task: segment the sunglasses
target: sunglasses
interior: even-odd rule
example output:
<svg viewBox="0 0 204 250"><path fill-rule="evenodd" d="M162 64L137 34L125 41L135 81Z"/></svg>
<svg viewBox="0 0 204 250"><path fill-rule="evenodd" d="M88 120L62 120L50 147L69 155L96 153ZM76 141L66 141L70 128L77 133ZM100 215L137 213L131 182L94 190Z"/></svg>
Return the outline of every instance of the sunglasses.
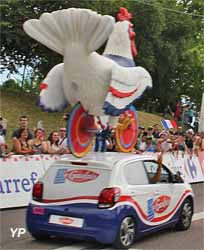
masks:
<svg viewBox="0 0 204 250"><path fill-rule="evenodd" d="M44 134L44 132L37 132L36 135L39 136L43 136Z"/></svg>

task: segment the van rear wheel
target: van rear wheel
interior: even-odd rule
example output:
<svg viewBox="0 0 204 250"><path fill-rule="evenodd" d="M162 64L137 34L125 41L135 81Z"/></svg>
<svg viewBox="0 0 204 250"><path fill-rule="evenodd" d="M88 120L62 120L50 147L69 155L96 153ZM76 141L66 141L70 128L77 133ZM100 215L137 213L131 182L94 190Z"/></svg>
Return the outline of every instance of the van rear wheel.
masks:
<svg viewBox="0 0 204 250"><path fill-rule="evenodd" d="M122 221L119 228L114 244L113 244L116 249L126 249L130 248L130 246L134 243L136 230L135 227L135 222L133 218L131 217L125 217Z"/></svg>

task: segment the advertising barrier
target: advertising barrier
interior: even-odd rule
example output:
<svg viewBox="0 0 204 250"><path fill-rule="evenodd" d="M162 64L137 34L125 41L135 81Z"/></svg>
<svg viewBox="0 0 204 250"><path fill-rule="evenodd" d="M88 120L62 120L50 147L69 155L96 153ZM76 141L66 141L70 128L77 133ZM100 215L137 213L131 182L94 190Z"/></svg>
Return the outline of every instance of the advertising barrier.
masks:
<svg viewBox="0 0 204 250"><path fill-rule="evenodd" d="M32 189L33 185L51 164L55 160L60 158L58 156L44 155L23 156L19 155L14 155L8 158L0 159L0 208L18 207L22 206L26 206L31 198Z"/></svg>
<svg viewBox="0 0 204 250"><path fill-rule="evenodd" d="M34 183L43 175L46 170L52 163L54 161L60 158L60 156L54 155L55 156L47 155L36 155L28 156L14 155L8 158L0 159L0 209L5 208L17 207L26 206L31 198L32 188ZM177 154L167 153L164 155L163 160L166 165L175 172L179 171L181 173L185 180L191 183L200 182L204 182L204 151L198 154L198 156L195 155L191 158L188 154L182 155L182 153Z"/></svg>
<svg viewBox="0 0 204 250"><path fill-rule="evenodd" d="M184 154L184 155L181 153L177 154L167 153L164 155L164 163L172 170L176 173L178 171L180 172L182 176L186 181L190 183L203 182L204 180L204 151L198 154L198 157L194 154L191 158L189 154Z"/></svg>

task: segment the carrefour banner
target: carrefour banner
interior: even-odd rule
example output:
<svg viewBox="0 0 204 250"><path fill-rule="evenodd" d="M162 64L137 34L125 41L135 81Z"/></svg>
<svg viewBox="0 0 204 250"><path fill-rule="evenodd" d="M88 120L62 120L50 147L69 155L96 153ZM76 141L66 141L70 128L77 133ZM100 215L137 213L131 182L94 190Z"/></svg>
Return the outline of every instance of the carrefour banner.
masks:
<svg viewBox="0 0 204 250"><path fill-rule="evenodd" d="M180 153L182 152L176 153L166 153L164 156L164 163L171 169L175 172L179 171L185 180L190 183L200 182L204 182L204 151L200 151L197 155L193 154L193 156L190 155L186 153L186 154Z"/></svg>
<svg viewBox="0 0 204 250"><path fill-rule="evenodd" d="M42 176L52 163L54 161L60 158L60 156L42 155L24 156L16 155L4 159L0 159L0 208L9 208L14 207L27 206L31 198L32 188L35 182L37 182L38 178ZM176 172L178 171L181 173L185 180L191 183L200 182L204 182L204 151L198 154L198 156L194 155L192 157L187 154L183 155L182 153L166 153L164 156L164 163L171 169Z"/></svg>
<svg viewBox="0 0 204 250"><path fill-rule="evenodd" d="M13 207L26 206L31 198L32 188L35 182L37 182L38 178L42 176L45 171L50 165L53 161L59 158L58 156L42 155L30 156L26 156L14 155L8 158L0 159L0 208L6 208Z"/></svg>

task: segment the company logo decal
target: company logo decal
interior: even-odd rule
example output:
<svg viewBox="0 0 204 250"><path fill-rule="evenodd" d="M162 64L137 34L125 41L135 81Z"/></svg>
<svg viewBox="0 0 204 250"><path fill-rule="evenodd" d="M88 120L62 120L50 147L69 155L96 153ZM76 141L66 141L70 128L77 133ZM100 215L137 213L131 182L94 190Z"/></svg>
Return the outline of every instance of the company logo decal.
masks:
<svg viewBox="0 0 204 250"><path fill-rule="evenodd" d="M193 179L197 177L197 172L196 167L193 161L189 159L187 159L188 167L189 170L192 178Z"/></svg>
<svg viewBox="0 0 204 250"><path fill-rule="evenodd" d="M96 179L99 175L99 174L93 171L88 170L84 169L79 169L77 170L65 171L64 174L64 178L67 179L72 182L76 182L79 183L91 181Z"/></svg>
<svg viewBox="0 0 204 250"><path fill-rule="evenodd" d="M187 176L190 177L187 166L187 164L184 160L184 169Z"/></svg>
<svg viewBox="0 0 204 250"><path fill-rule="evenodd" d="M155 218L155 214L157 213L158 214L162 213L169 207L171 198L172 197L165 195L161 196L160 195L157 199L151 198L147 200L147 220L150 221Z"/></svg>
<svg viewBox="0 0 204 250"><path fill-rule="evenodd" d="M62 168L64 169L58 169L54 180L54 184L60 184L65 182L64 173L69 169L65 168Z"/></svg>
<svg viewBox="0 0 204 250"><path fill-rule="evenodd" d="M154 199L152 198L148 200L147 201L147 211L148 209L147 214L147 220L150 221L154 218L155 214L153 207Z"/></svg>
<svg viewBox="0 0 204 250"><path fill-rule="evenodd" d="M59 218L59 222L66 225L72 224L74 221L74 220L70 218L65 217L63 218Z"/></svg>
<svg viewBox="0 0 204 250"><path fill-rule="evenodd" d="M164 196L159 196L153 203L153 208L156 213L163 213L169 206L171 198L169 196L163 195Z"/></svg>

